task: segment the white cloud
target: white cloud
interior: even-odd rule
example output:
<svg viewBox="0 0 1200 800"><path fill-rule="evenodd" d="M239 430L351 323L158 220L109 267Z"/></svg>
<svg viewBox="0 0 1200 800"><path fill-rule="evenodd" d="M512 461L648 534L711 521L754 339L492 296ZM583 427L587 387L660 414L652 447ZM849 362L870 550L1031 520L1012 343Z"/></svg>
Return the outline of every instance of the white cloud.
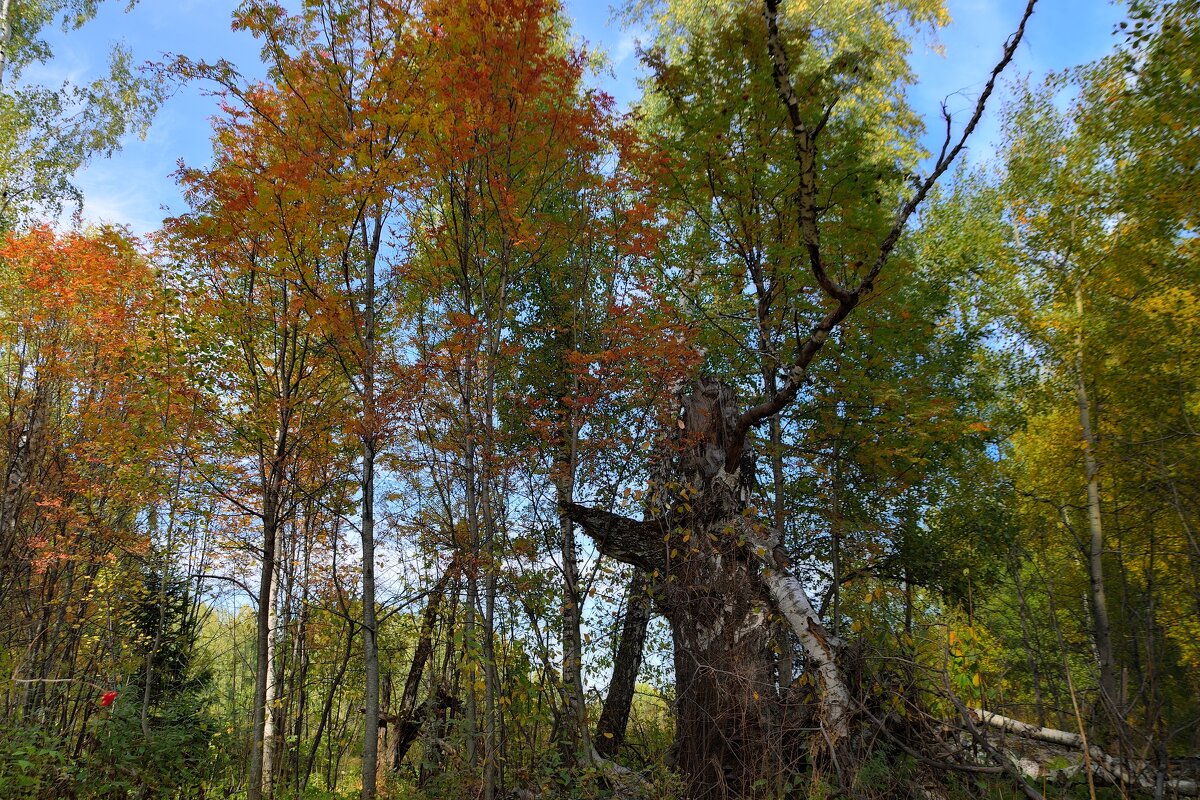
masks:
<svg viewBox="0 0 1200 800"><path fill-rule="evenodd" d="M622 33L612 55L613 66L617 68L634 55L640 39L644 34L640 31L627 31Z"/></svg>

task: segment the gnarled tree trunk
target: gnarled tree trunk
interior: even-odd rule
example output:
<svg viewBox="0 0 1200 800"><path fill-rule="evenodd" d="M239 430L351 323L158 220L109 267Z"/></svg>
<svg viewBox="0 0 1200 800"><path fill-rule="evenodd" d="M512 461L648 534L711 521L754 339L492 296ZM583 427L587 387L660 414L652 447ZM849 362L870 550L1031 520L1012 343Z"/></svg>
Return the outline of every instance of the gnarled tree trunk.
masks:
<svg viewBox="0 0 1200 800"><path fill-rule="evenodd" d="M797 634L822 693L820 741L835 747L848 733L849 695L836 665L836 642L824 630L800 583L788 571L786 559L770 536L770 527L754 518L747 505L753 485L753 460L747 452L747 431L733 389L717 381L701 377L681 400L681 418L668 479L653 488L661 515L643 522L579 505L567 505L568 514L590 534L602 552L646 571L656 603L671 623L675 654L677 705L677 762L696 799L748 796L755 781L789 768L781 759L803 757L805 747L779 747L783 700L774 690L774 662L770 646L772 611L780 613Z"/></svg>

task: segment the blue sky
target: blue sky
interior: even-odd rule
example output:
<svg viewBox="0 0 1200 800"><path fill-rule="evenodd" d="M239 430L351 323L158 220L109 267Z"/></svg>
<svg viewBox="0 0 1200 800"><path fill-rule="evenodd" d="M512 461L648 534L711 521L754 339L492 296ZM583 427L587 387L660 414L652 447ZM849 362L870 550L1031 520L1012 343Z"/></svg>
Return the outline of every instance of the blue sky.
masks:
<svg viewBox="0 0 1200 800"><path fill-rule="evenodd" d="M223 57L238 65L247 74L259 74L257 43L249 35L229 31L229 18L239 0L143 0L128 14L124 2L108 2L94 21L80 31L50 37L57 57L47 65L27 69L24 78L50 83L90 80L104 69L110 45L120 40L132 49L135 62L159 60L165 52L212 60ZM197 166L209 159L209 120L216 112L215 100L196 87L185 87L162 107L145 140L132 139L114 158L94 161L77 179L85 198L84 219L127 224L138 234L154 230L164 216L183 210L183 202L171 175L180 159ZM933 40L914 43L913 63L921 79L912 94L913 106L937 127L938 111L944 98L950 111L965 117L1020 15L1025 0L948 0L953 23L937 37L945 55L935 52ZM1041 0L1009 75L1028 74L1037 80L1049 70L1059 70L1103 56L1114 45L1113 28L1123 15L1122 7L1107 0ZM638 68L634 45L641 32L623 29L612 17L607 1L566 0L567 13L574 21L577 35L610 55L611 69L600 80L623 108L636 99ZM972 145L974 157L985 155L997 136L998 104L994 104Z"/></svg>

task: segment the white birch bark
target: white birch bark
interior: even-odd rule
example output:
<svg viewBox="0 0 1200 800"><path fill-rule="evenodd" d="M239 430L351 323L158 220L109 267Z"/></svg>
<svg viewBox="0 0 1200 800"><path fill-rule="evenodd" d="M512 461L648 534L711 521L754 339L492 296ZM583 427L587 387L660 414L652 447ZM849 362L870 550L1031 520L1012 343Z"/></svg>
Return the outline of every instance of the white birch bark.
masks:
<svg viewBox="0 0 1200 800"><path fill-rule="evenodd" d="M4 74L9 60L9 52L12 31L11 16L11 0L0 0L0 88L4 83Z"/></svg>
<svg viewBox="0 0 1200 800"><path fill-rule="evenodd" d="M839 642L825 630L803 586L785 567L763 563L763 577L776 607L783 615L798 639L807 658L808 669L816 674L821 695L822 724L831 744L835 745L848 735L851 706L851 697L836 661L836 652ZM752 546L764 555L772 550L768 542L752 541Z"/></svg>
<svg viewBox="0 0 1200 800"><path fill-rule="evenodd" d="M276 723L277 717L275 708L278 691L276 672L276 650L278 619L277 608L279 585L279 564L282 536L276 535L274 546L274 551L268 596L270 601L267 613L267 642L265 712L263 731L262 762L262 796L268 800L273 797L277 727Z"/></svg>
<svg viewBox="0 0 1200 800"><path fill-rule="evenodd" d="M1115 785L1125 784L1137 786L1143 790L1154 791L1160 780L1158 772L1145 762L1116 758L1095 745L1088 744L1087 751L1093 772L1103 782ZM970 713L976 722L1008 734L1084 752L1085 741L1080 734L1034 725L980 709L970 709ZM1177 795L1200 796L1200 781L1193 778L1174 778L1162 780L1163 787Z"/></svg>

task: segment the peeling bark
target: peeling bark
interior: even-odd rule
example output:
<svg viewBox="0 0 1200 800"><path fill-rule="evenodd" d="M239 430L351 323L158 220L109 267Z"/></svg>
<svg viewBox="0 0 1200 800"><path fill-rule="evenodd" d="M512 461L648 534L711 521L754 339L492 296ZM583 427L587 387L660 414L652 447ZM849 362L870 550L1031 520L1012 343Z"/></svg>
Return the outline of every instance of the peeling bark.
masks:
<svg viewBox="0 0 1200 800"><path fill-rule="evenodd" d="M654 546L654 539L661 541L663 526L655 520L637 521L600 509L592 508L574 503L567 503L565 508L570 519L584 528L604 554L619 561L633 565L648 573L665 570L666 564L659 547Z"/></svg>
<svg viewBox="0 0 1200 800"><path fill-rule="evenodd" d="M787 569L787 562L781 548L774 548L775 566L763 569L763 578L768 587L775 606L786 619L799 640L807 658L807 669L816 674L821 695L821 725L834 746L848 736L851 707L851 697L837 664L836 655L842 643L826 631L801 584Z"/></svg>
<svg viewBox="0 0 1200 800"><path fill-rule="evenodd" d="M826 634L798 580L788 574L785 560L765 561L775 546L767 540L770 528L748 516L747 505L754 486L754 466L735 393L728 385L701 377L681 399L681 425L674 440L665 485L652 487L660 515L643 522L575 504L566 506L567 515L586 530L604 554L646 570L654 601L671 623L676 677L677 765L688 780L690 796L698 799L748 796L757 779L796 768L809 748L786 745L781 720L785 701L775 690L775 667L772 649L772 609L782 612L796 629L822 692L823 746L836 746L848 730L849 695L837 669L836 640Z"/></svg>

